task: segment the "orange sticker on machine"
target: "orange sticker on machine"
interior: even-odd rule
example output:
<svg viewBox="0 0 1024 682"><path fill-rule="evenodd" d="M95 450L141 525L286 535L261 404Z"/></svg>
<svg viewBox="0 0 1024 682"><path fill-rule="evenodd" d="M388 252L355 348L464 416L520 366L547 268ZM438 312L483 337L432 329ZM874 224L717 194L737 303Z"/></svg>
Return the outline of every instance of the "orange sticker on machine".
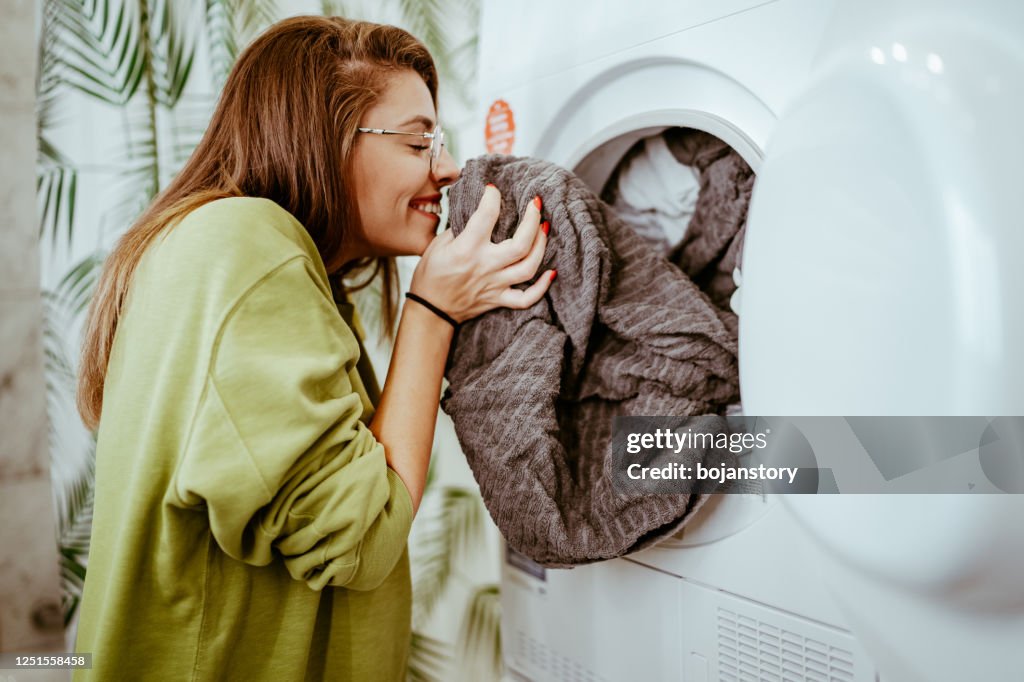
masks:
<svg viewBox="0 0 1024 682"><path fill-rule="evenodd" d="M511 154L515 138L515 122L512 110L506 101L498 99L490 107L487 115L485 129L485 142L488 153Z"/></svg>

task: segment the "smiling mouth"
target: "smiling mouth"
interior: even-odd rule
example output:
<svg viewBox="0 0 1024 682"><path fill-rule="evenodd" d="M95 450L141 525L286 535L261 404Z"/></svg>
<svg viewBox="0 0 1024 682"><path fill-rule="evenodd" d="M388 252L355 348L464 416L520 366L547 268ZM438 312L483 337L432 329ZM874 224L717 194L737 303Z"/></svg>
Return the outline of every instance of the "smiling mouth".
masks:
<svg viewBox="0 0 1024 682"><path fill-rule="evenodd" d="M413 202L409 205L418 211L439 217L441 213L441 204L438 202Z"/></svg>

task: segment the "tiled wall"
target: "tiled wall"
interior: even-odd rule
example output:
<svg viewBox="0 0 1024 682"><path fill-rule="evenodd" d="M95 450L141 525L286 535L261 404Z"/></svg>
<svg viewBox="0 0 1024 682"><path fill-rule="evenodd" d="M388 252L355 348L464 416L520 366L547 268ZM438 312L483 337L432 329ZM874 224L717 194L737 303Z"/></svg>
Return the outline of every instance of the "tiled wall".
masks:
<svg viewBox="0 0 1024 682"><path fill-rule="evenodd" d="M51 651L64 649L57 552L47 438L48 432L41 338L41 311L39 257L35 212L35 131L34 100L36 3L31 0L0 0L0 135L0 280L0 651L15 652ZM16 679L66 679L66 674L16 673ZM4 669L0 676L15 673Z"/></svg>

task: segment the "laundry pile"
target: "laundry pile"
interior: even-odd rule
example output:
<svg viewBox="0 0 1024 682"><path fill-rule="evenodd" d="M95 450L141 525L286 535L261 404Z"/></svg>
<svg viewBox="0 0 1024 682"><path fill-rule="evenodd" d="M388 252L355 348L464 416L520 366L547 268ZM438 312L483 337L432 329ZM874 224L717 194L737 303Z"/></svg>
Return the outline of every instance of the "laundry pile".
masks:
<svg viewBox="0 0 1024 682"><path fill-rule="evenodd" d="M755 178L753 171L737 152L720 139L702 131L676 127L639 141L626 155L605 186L601 199L612 205L617 215L685 272L725 315L732 333L737 333L736 305L731 305L745 232L746 217Z"/></svg>
<svg viewBox="0 0 1024 682"><path fill-rule="evenodd" d="M730 297L735 290L734 270L739 267L748 209L755 179L754 172L738 153L718 138L701 131L673 127L663 133L667 146L677 160L697 170L700 175L700 191L696 207L681 244L669 256L709 297L720 308L728 310Z"/></svg>
<svg viewBox="0 0 1024 682"><path fill-rule="evenodd" d="M493 519L512 547L546 566L568 566L615 557L649 546L680 529L707 497L698 493L622 495L612 489L610 443L614 416L719 414L738 398L737 339L724 320L726 313L712 303L682 271L652 249L576 176L552 163L493 154L471 160L450 190L450 228L458 235L479 203L486 182L494 183L502 193L502 209L492 237L497 243L511 235L528 203L538 194L552 227L542 269L556 266L559 275L545 298L527 310L497 309L463 324L456 335L445 373L449 383L441 404L454 421L456 432Z"/></svg>
<svg viewBox="0 0 1024 682"><path fill-rule="evenodd" d="M629 150L620 162L601 195L602 200L614 207L616 214L656 249L668 257L675 247L680 244L697 205L700 188L700 174L692 164L685 164L676 159L662 134L642 139Z"/></svg>

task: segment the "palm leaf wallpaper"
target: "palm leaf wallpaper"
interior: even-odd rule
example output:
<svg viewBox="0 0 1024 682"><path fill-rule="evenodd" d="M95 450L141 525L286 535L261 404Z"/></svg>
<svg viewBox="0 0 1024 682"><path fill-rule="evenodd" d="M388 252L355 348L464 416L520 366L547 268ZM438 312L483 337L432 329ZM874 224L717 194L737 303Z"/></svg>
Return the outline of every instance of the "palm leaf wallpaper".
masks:
<svg viewBox="0 0 1024 682"><path fill-rule="evenodd" d="M396 24L410 30L432 49L441 77L440 110L449 128L449 148L458 159L458 123L474 113L478 0L292 1L266 0L41 0L37 74L37 200L44 309L44 348L52 462L68 643L74 642L75 618L88 566L95 451L95 438L82 427L74 408L75 371L84 315L105 257L116 239L183 165L203 133L229 69L245 45L272 22L294 14L325 13ZM462 669L501 675L494 543L485 542L489 522L474 485L439 483L438 461L461 459L453 434L448 435L441 452L436 452L426 495L410 541L414 578L414 629L408 679L421 680L454 679ZM380 326L373 297L381 293L379 283L356 294L355 301L371 338ZM381 377L391 350L384 339L367 343ZM414 264L403 262L406 279Z"/></svg>

